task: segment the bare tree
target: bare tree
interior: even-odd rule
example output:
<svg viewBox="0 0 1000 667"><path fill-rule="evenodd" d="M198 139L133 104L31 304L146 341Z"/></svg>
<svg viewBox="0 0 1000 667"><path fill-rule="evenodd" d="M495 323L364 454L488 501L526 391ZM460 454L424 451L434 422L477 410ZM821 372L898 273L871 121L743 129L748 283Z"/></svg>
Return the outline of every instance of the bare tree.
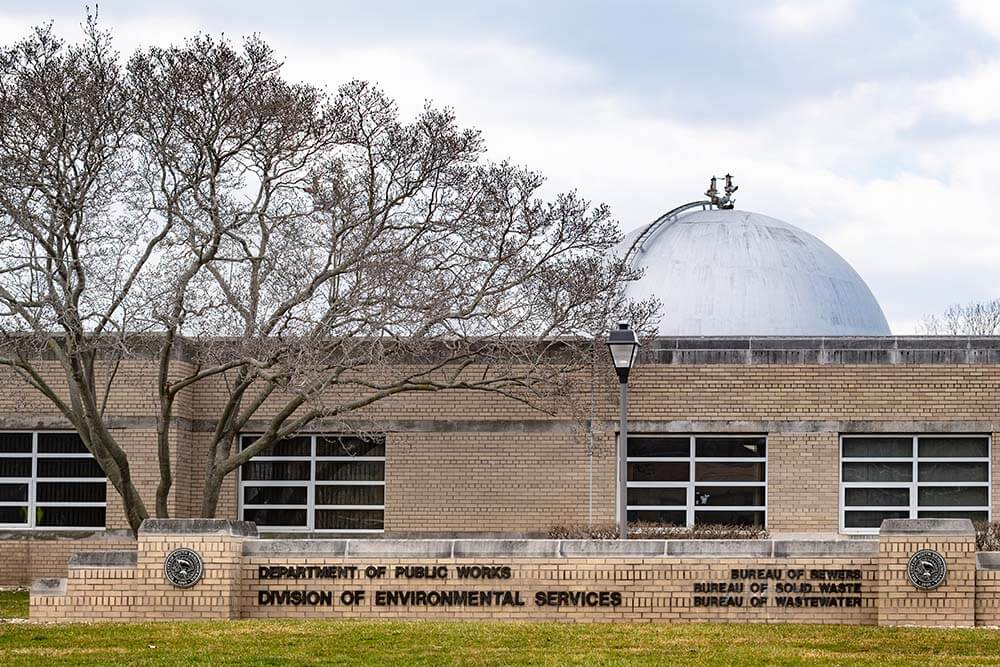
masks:
<svg viewBox="0 0 1000 667"><path fill-rule="evenodd" d="M984 336L997 335L1000 331L1000 299L978 302L971 302L965 305L954 304L947 308L941 316L933 315L926 316L917 326L918 333L929 335L961 335Z"/></svg>
<svg viewBox="0 0 1000 667"><path fill-rule="evenodd" d="M107 429L107 398L120 360L152 353L157 361L159 481L155 514L166 517L172 481L169 447L175 401L183 389L207 382L224 395L205 464L202 515L213 516L225 476L274 443L319 422L353 428L370 406L404 392L491 391L548 410L554 397L566 397L574 372L589 367L593 335L606 331L614 315L642 324L652 316L653 303L630 304L623 299L623 281L637 276L609 251L621 237L605 206L592 207L573 192L542 200L542 176L507 163L488 163L479 133L461 128L450 110L428 107L412 121L402 121L392 100L366 82L350 82L329 99L317 87L285 81L271 48L256 38L239 47L200 35L179 46L135 53L123 74L106 35L89 20L87 42L67 47L44 28L3 53L0 87L0 298L7 356L0 359L48 397L79 432L123 498L133 529L149 514L128 473L128 455ZM69 390L69 401L39 363L42 351L56 357ZM241 449L239 437L251 429L258 435ZM193 364L176 364L180 344Z"/></svg>

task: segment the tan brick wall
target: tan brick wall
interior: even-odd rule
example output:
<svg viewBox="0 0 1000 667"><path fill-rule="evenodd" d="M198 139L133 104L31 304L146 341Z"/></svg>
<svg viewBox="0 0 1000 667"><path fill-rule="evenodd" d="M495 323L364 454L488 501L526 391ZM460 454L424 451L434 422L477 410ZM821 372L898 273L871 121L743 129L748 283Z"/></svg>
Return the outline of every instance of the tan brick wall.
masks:
<svg viewBox="0 0 1000 667"><path fill-rule="evenodd" d="M588 455L589 444L585 434L553 434L540 432L490 433L411 433L391 433L387 442L386 485L386 532L414 531L541 532L553 525L579 525L588 523L588 489L593 488L594 523L613 522L614 484L614 437L606 434L595 438L591 459Z"/></svg>
<svg viewBox="0 0 1000 667"><path fill-rule="evenodd" d="M1000 433L1000 366L993 364L701 364L647 364L637 366L631 379L631 419L637 429L685 432L766 432L769 438L768 504L770 528L776 531L835 531L837 527L837 434L843 429L922 432L963 420L979 424L973 430ZM596 385L592 496L587 489L591 481L585 425L568 413L552 418L511 399L480 392L450 392L400 395L356 415L371 426L389 431L386 526L389 531L410 532L452 530L542 532L556 523L585 522L592 502L594 521L605 522L613 518L613 435L617 408L616 385L603 380ZM136 478L151 511L158 477L155 443L156 400L152 363L131 359L120 368L109 402L108 416L122 426L114 430L130 453ZM173 436L175 484L169 508L176 516L195 516L200 509L209 435L202 431L218 413L224 397L221 378L186 391L178 403ZM10 376L0 383L0 428L65 428L65 423L45 399ZM236 475L224 484L217 516L236 517ZM109 488L108 528L126 527L117 494ZM589 418L589 380L584 385L575 416ZM277 399L268 401L257 416L264 419L276 410ZM993 446L994 479L1000 479L1000 448ZM497 430L486 421L516 422L516 428ZM63 386L56 365L49 364L54 385ZM1000 513L1000 494L993 493L993 506Z"/></svg>
<svg viewBox="0 0 1000 667"><path fill-rule="evenodd" d="M776 532L837 532L839 524L839 433L788 433L776 432L769 435L767 448L768 462L768 528Z"/></svg>
<svg viewBox="0 0 1000 667"><path fill-rule="evenodd" d="M75 553L83 551L106 551L136 548L136 541L127 535L97 535L79 538L19 539L0 540L0 562L4 563L0 571L0 586L25 585L38 578L63 577L67 576L67 565L71 556Z"/></svg>
<svg viewBox="0 0 1000 667"><path fill-rule="evenodd" d="M880 550L878 624L885 626L908 625L933 626L972 626L976 624L976 604L977 582L975 538L958 536L891 536L881 535ZM933 549L943 556L947 565L947 574L943 583L934 590L918 590L907 578L907 565L912 555L922 549Z"/></svg>

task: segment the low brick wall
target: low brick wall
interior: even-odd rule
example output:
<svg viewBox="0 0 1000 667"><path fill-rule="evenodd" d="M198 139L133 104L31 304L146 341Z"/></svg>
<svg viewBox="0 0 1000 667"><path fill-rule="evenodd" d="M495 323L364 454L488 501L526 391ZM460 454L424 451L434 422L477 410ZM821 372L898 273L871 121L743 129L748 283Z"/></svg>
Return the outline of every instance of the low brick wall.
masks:
<svg viewBox="0 0 1000 667"><path fill-rule="evenodd" d="M32 587L31 617L38 620L153 620L187 618L339 618L562 621L579 622L730 622L972 626L1000 624L1000 556L975 553L971 523L957 520L903 520L885 523L879 540L643 540L627 541L531 540L260 540L251 523L209 520L151 520L140 529L138 551L77 554L70 563L68 578L40 580ZM947 577L933 590L920 590L907 579L909 556L921 549L935 549L947 563ZM173 549L184 547L200 553L205 574L190 589L173 586L164 576L164 560Z"/></svg>
<svg viewBox="0 0 1000 667"><path fill-rule="evenodd" d="M67 577L67 564L73 554L80 552L136 549L136 540L126 531L103 531L86 534L56 533L46 535L0 534L0 562L4 563L0 570L0 586L20 586L29 584L37 578Z"/></svg>

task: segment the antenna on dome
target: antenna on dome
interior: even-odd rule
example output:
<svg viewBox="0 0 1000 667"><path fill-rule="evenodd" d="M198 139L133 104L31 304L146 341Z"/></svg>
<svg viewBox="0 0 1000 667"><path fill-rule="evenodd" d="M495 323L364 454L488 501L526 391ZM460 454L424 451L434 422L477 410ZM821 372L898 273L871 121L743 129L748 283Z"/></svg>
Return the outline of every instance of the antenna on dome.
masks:
<svg viewBox="0 0 1000 667"><path fill-rule="evenodd" d="M726 174L725 178L724 195L720 197L717 187L717 178L713 175L710 181L710 187L705 193L711 204L721 209L733 209L735 204L735 199L731 196L738 190L739 186L733 186L733 178L731 174Z"/></svg>

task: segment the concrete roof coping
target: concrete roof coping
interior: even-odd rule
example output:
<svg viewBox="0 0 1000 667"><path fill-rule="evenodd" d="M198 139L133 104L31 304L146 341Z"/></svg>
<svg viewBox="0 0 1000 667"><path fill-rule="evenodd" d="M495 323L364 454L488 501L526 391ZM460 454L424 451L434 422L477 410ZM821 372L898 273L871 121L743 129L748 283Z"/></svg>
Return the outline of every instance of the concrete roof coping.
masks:
<svg viewBox="0 0 1000 667"><path fill-rule="evenodd" d="M892 535L911 535L918 534L976 536L972 522L968 519L938 519L887 519L883 521L879 532L881 536Z"/></svg>
<svg viewBox="0 0 1000 667"><path fill-rule="evenodd" d="M137 550L115 550L113 551L79 552L72 555L69 561L68 568L101 567L114 567L133 568L137 566Z"/></svg>
<svg viewBox="0 0 1000 667"><path fill-rule="evenodd" d="M43 578L34 580L31 585L30 591L30 595L35 596L62 596L66 595L67 578Z"/></svg>
<svg viewBox="0 0 1000 667"><path fill-rule="evenodd" d="M219 534L240 537L258 537L256 525L252 522L223 519L206 519L202 518L186 519L173 519L151 518L143 521L139 529L139 534Z"/></svg>

